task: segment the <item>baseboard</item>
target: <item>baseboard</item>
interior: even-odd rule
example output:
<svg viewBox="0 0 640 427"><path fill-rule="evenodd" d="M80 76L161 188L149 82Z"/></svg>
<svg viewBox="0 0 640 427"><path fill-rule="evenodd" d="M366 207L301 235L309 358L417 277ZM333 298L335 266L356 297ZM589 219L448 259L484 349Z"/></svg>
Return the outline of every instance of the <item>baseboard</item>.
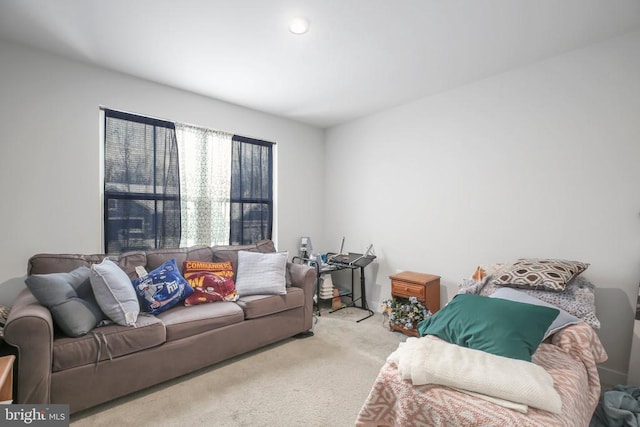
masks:
<svg viewBox="0 0 640 427"><path fill-rule="evenodd" d="M626 384L627 380L627 374L625 373L599 366L598 369L601 385L602 383L603 387L612 386L620 384Z"/></svg>

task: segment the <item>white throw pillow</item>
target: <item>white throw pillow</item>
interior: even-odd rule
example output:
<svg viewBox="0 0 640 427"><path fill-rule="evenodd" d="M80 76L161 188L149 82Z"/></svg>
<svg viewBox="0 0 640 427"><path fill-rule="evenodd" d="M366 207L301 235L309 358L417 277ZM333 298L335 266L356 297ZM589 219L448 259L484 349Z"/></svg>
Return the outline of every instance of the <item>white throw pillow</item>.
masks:
<svg viewBox="0 0 640 427"><path fill-rule="evenodd" d="M238 262L236 276L236 289L240 297L249 295L264 294L286 294L286 282L285 277L288 252L265 253L244 251L238 251Z"/></svg>
<svg viewBox="0 0 640 427"><path fill-rule="evenodd" d="M107 258L106 258L99 264L95 264L91 266L91 271L90 282L97 302L101 309L111 320L120 325L125 326L134 325L140 312L140 308L136 293L131 281L125 272L116 264Z"/></svg>

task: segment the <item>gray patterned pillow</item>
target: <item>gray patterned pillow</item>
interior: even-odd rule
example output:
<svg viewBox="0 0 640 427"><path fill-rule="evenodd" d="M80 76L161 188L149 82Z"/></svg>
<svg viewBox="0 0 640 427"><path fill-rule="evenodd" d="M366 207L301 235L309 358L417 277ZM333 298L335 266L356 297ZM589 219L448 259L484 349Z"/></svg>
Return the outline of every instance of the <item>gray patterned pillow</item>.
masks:
<svg viewBox="0 0 640 427"><path fill-rule="evenodd" d="M493 282L497 285L536 290L544 290L558 292L563 292L568 282L587 269L589 263L559 259L525 258L527 259L520 259L511 266L506 268L497 274Z"/></svg>
<svg viewBox="0 0 640 427"><path fill-rule="evenodd" d="M600 329L600 322L596 315L594 285L582 276L578 276L567 284L563 292L553 292L542 290L537 290L523 289L522 291L529 295L537 298L564 310L574 316L585 322L595 329ZM489 277L489 281L484 284L479 286L476 282L465 278L460 285L459 293L469 293L487 296L491 295L502 287L495 284L493 280Z"/></svg>
<svg viewBox="0 0 640 427"><path fill-rule="evenodd" d="M551 292L540 290L523 290L529 295L540 299L564 310L584 321L595 329L600 329L600 322L596 315L594 285L581 275L569 282L563 292Z"/></svg>
<svg viewBox="0 0 640 427"><path fill-rule="evenodd" d="M579 323L581 320L562 309L538 298L532 297L522 290L512 289L514 288L502 287L488 297L505 299L518 302L555 308L558 308L559 313L548 328L544 335L544 339L545 339L566 326Z"/></svg>

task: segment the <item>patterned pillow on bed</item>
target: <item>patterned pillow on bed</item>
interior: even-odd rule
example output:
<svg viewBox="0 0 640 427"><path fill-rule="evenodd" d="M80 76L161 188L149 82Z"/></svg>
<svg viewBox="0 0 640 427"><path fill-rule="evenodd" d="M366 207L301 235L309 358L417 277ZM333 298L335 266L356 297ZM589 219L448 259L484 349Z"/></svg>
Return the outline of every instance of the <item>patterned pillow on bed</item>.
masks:
<svg viewBox="0 0 640 427"><path fill-rule="evenodd" d="M578 276L567 284L563 292L558 292L539 290L521 289L522 292L560 308L582 320L595 329L600 329L600 322L596 315L594 285L582 276ZM488 282L481 287L475 286L475 283L465 279L460 285L460 289L459 293L469 293L489 296L497 290L502 288L502 286L497 285L493 279L489 278Z"/></svg>
<svg viewBox="0 0 640 427"><path fill-rule="evenodd" d="M596 316L594 285L583 277L578 276L569 283L563 292L551 292L532 290L523 290L528 294L562 309L584 321L595 329L600 329L600 322Z"/></svg>
<svg viewBox="0 0 640 427"><path fill-rule="evenodd" d="M504 287L497 290L488 297L500 298L518 302L557 308L560 311L558 315L551 324L545 333L544 338L545 339L567 326L581 322L581 320L565 311L551 304L529 295L522 290Z"/></svg>
<svg viewBox="0 0 640 427"><path fill-rule="evenodd" d="M588 268L589 264L577 261L557 259L524 258L519 260L509 267L504 269L495 276L495 282L500 285L520 288L551 291L562 292L569 281L576 277Z"/></svg>

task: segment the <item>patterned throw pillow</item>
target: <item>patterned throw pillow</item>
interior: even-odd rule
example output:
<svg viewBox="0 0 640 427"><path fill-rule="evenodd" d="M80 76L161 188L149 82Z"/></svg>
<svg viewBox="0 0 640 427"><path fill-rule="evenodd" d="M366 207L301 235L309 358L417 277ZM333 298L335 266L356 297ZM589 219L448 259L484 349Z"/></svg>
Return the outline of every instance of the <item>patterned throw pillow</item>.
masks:
<svg viewBox="0 0 640 427"><path fill-rule="evenodd" d="M488 297L499 298L529 304L545 306L558 309L559 313L545 333L544 338L545 339L566 326L581 322L581 320L565 311L549 303L529 295L523 290L519 290L506 287L502 287Z"/></svg>
<svg viewBox="0 0 640 427"><path fill-rule="evenodd" d="M231 262L217 262L183 261L184 276L194 291L185 301L185 305L187 306L220 301L236 301L238 297L235 286L233 266Z"/></svg>
<svg viewBox="0 0 640 427"><path fill-rule="evenodd" d="M157 268L153 270L146 275L132 281L134 287L144 311L153 314L157 314L162 312L173 306L193 293L193 290L179 272L175 258L165 262Z"/></svg>
<svg viewBox="0 0 640 427"><path fill-rule="evenodd" d="M521 288L539 290L545 290L557 292L562 292L570 280L574 278L587 269L589 264L580 262L560 259L547 259L529 258L527 259L519 259L517 262L501 271L495 278L494 283L498 285Z"/></svg>
<svg viewBox="0 0 640 427"><path fill-rule="evenodd" d="M555 292L543 290L522 289L521 291L531 296L546 302L566 311L567 312L585 322L595 329L599 329L601 325L599 320L596 315L595 300L595 285L582 276L578 276L567 284L563 292ZM473 281L469 279L463 279L460 285L459 293L464 294L477 294L485 296L490 296L504 287L494 284L493 280L489 280L485 285L479 286Z"/></svg>
<svg viewBox="0 0 640 427"><path fill-rule="evenodd" d="M569 282L563 292L553 292L533 290L523 290L529 295L535 297L551 304L566 311L584 321L595 329L599 329L601 325L599 320L596 315L595 298L595 285L583 277L579 276Z"/></svg>

